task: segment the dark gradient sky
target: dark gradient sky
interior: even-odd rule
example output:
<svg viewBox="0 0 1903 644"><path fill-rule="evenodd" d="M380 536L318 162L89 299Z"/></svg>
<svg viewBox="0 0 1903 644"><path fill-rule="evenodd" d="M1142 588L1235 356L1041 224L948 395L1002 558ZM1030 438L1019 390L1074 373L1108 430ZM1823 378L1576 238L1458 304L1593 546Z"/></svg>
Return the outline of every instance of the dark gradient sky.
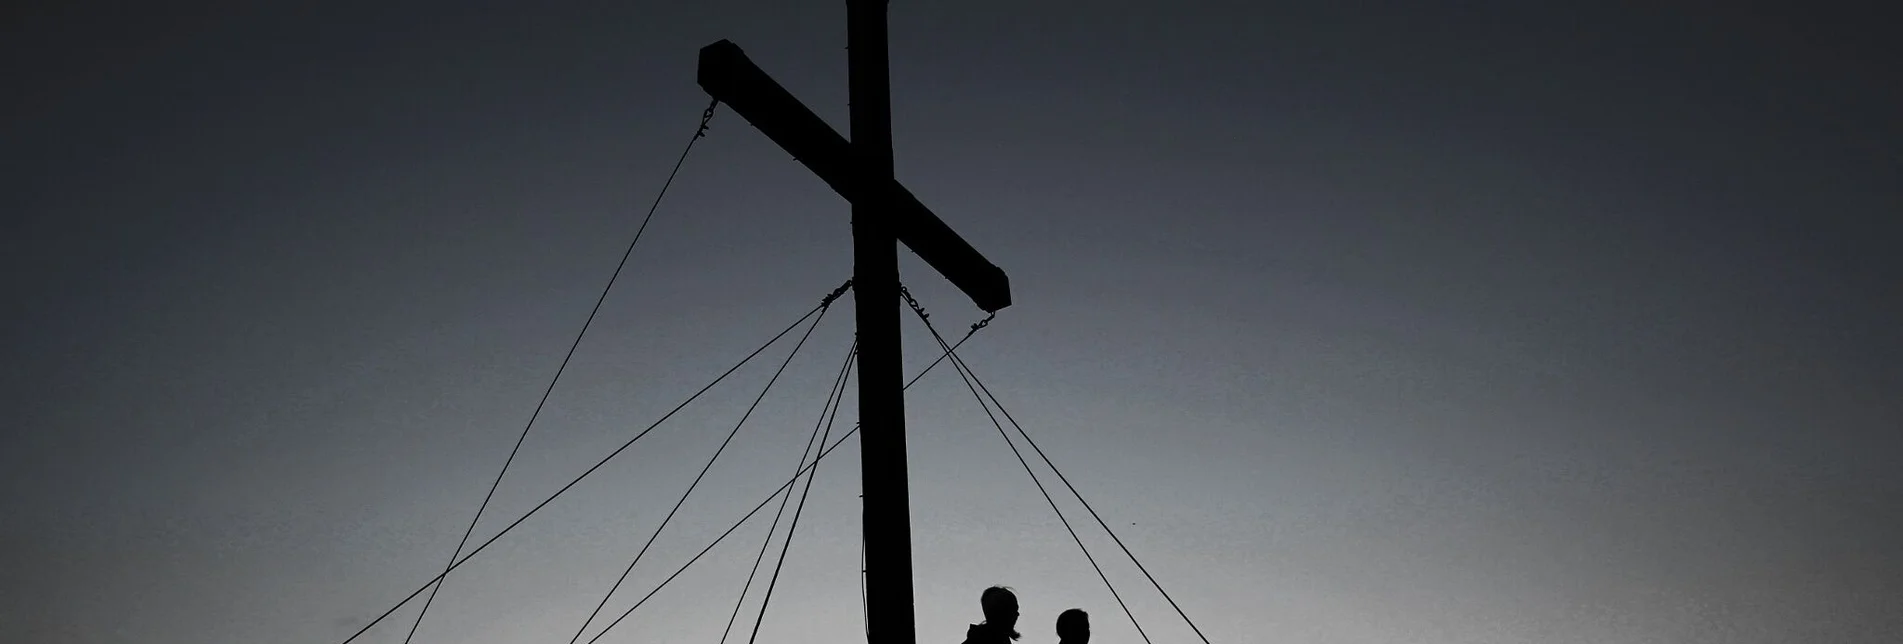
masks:
<svg viewBox="0 0 1903 644"><path fill-rule="evenodd" d="M1903 630L1903 371L1902 72L1877 9L1581 6L1198 2L1094 3L893 2L894 133L899 178L1012 276L1018 302L972 342L966 356L1215 643L1880 642ZM336 642L431 576L449 554L707 100L693 82L698 47L728 37L843 133L846 111L843 2L669 3L367 3L10 7L4 19L0 191L6 433L0 453L0 640L12 642ZM842 200L734 114L722 111L684 169L477 531L482 539L653 420L815 302L850 272L848 212ZM1019 588L1027 642L1046 642L1062 608L1091 610L1099 643L1141 641L957 380L946 370L920 382L909 398L920 642L957 641L990 583ZM765 381L777 348L452 577L416 642L558 642L572 633ZM851 333L847 306L828 320L613 602L624 609L789 474ZM823 466L761 636L789 644L858 639L856 442ZM763 517L603 641L716 642L765 527ZM1103 536L1084 534L1157 643L1194 637ZM979 312L909 255L905 274L941 326L960 332ZM364 641L400 643L414 604ZM927 337L908 321L908 370L930 357Z"/></svg>

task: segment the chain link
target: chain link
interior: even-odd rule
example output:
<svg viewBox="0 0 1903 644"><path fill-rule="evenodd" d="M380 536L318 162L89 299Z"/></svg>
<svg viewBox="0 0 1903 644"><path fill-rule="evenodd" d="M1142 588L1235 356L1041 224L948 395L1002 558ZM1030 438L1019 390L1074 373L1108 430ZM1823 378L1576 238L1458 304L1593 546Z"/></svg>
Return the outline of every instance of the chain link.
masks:
<svg viewBox="0 0 1903 644"><path fill-rule="evenodd" d="M820 306L822 309L830 307L834 302L852 287L853 283L852 279L847 280L823 298Z"/></svg>
<svg viewBox="0 0 1903 644"><path fill-rule="evenodd" d="M971 325L968 335L988 326L991 321L995 318L996 313L995 312L989 312L986 317Z"/></svg>
<svg viewBox="0 0 1903 644"><path fill-rule="evenodd" d="M898 288L900 294L911 309L930 327L931 325L929 321L930 314L924 310L921 304L915 299L904 285L900 284ZM996 312L989 312L986 317L971 325L965 337L967 339L980 330L988 326L996 318Z"/></svg>
<svg viewBox="0 0 1903 644"><path fill-rule="evenodd" d="M720 101L715 98L703 112L697 131L694 138L698 139L704 137L709 127L709 124L715 113L716 108Z"/></svg>
<svg viewBox="0 0 1903 644"><path fill-rule="evenodd" d="M927 313L904 285L900 284L898 288L899 292L911 309L923 319L929 320L929 313Z"/></svg>

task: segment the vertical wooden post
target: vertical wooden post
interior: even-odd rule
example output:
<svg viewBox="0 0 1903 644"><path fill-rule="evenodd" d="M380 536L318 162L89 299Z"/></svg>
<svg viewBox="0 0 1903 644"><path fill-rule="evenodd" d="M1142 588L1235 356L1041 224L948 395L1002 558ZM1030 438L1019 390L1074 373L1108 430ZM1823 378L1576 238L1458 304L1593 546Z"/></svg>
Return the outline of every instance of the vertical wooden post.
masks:
<svg viewBox="0 0 1903 644"><path fill-rule="evenodd" d="M896 231L892 200L875 190L873 197L853 201L854 292L858 338L858 367L861 440L868 635L871 644L915 644L907 455L901 365ZM847 0L851 155L861 185L882 185L894 179L891 141L887 17L886 0Z"/></svg>

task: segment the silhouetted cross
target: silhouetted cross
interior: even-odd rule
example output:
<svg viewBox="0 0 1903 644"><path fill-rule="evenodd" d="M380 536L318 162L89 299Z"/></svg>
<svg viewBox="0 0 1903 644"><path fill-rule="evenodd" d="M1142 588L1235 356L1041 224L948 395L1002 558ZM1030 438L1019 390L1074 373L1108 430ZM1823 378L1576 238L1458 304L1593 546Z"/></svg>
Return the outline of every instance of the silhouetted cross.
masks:
<svg viewBox="0 0 1903 644"><path fill-rule="evenodd" d="M848 0L848 42L852 143L847 141L751 62L735 44L723 40L701 49L697 81L706 92L741 115L851 202L853 212L854 288L857 339L868 640L876 644L915 644L909 514L900 345L896 245L901 241L968 296L989 314L1011 305L1008 279L892 177L885 0Z"/></svg>

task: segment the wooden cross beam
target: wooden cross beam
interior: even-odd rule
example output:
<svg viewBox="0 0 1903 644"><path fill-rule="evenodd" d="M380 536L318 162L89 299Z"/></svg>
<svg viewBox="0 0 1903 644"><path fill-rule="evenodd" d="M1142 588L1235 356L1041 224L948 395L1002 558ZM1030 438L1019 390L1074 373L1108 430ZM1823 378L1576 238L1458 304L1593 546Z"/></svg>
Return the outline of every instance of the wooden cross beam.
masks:
<svg viewBox="0 0 1903 644"><path fill-rule="evenodd" d="M891 211L887 215L900 241L969 296L980 309L991 313L1011 305L1007 274L987 260L896 180L866 180L854 171L850 143L758 67L733 42L722 40L701 49L697 82L712 97L725 103L852 203L881 203Z"/></svg>
<svg viewBox="0 0 1903 644"><path fill-rule="evenodd" d="M857 331L862 483L868 639L872 644L915 644L909 508L898 299L897 243L902 242L968 295L982 309L991 313L1011 305L1007 276L970 246L893 178L885 0L846 0L852 142L848 142L755 65L732 43L724 40L701 49L697 82L714 98L728 105L852 203L855 314Z"/></svg>

